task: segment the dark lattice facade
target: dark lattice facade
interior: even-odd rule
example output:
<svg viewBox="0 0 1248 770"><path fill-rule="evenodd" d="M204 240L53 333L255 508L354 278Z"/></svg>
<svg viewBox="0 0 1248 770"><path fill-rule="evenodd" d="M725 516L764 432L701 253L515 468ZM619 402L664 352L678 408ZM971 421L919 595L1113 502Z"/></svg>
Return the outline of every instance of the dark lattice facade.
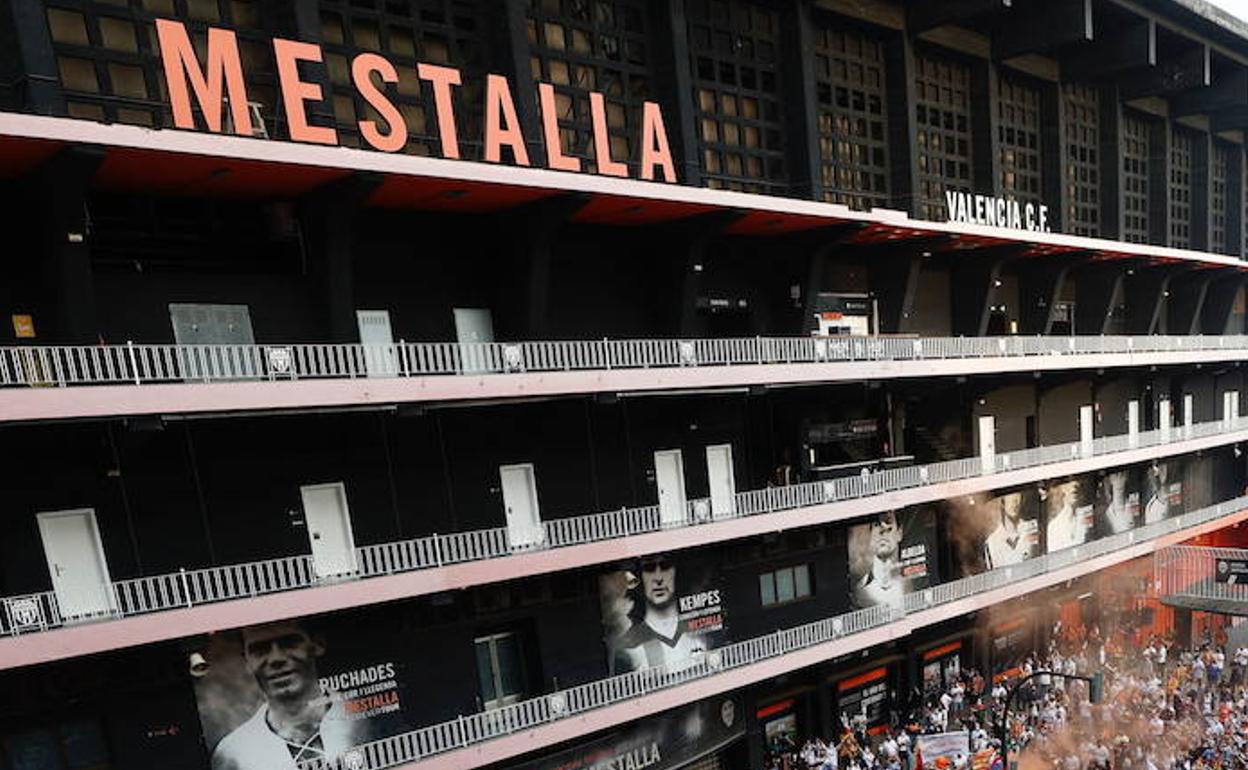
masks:
<svg viewBox="0 0 1248 770"><path fill-rule="evenodd" d="M881 39L850 30L817 26L815 33L815 77L823 198L828 201L846 204L859 210L889 203L889 179L885 79L884 43Z"/></svg>
<svg viewBox="0 0 1248 770"><path fill-rule="evenodd" d="M1231 165L1232 151L1222 143L1214 142L1212 146L1210 166L1210 205L1209 209L1210 229L1209 251L1217 253L1226 253L1228 245L1227 230L1228 196L1229 192L1228 184L1232 170Z"/></svg>
<svg viewBox="0 0 1248 770"><path fill-rule="evenodd" d="M403 0L399 2L380 0L324 0L320 5L325 61L333 88L332 111L342 144L360 146L357 125L359 119L378 120L378 116L357 93L351 82L351 59L360 51L376 51L391 61L398 71L399 83L386 90L406 121L409 138L405 151L413 154L436 155L441 151L432 92L417 76L417 62L460 68L463 85L454 89L458 139L461 158L479 159L487 45L483 9L478 3L461 0Z"/></svg>
<svg viewBox="0 0 1248 770"><path fill-rule="evenodd" d="M1192 197L1192 190L1194 139L1191 133L1176 128L1172 133L1170 150L1168 197L1169 215L1169 245L1180 248L1191 248Z"/></svg>
<svg viewBox="0 0 1248 770"><path fill-rule="evenodd" d="M595 170L589 91L599 91L605 96L611 160L629 162L635 174L643 102L652 99L651 51L645 1L637 0L530 0L527 22L531 72L535 81L553 84L563 153L581 158L584 170Z"/></svg>
<svg viewBox="0 0 1248 770"><path fill-rule="evenodd" d="M918 156L918 216L929 219L943 219L946 212L945 189L968 190L972 187L972 138L970 112L970 67L962 63L925 56L916 56L916 132Z"/></svg>
<svg viewBox="0 0 1248 770"><path fill-rule="evenodd" d="M100 121L166 127L172 124L154 23L155 18L174 18L185 21L201 52L208 26L230 28L238 35L241 60L247 76L248 98L253 105L253 121L260 116L269 135L285 136L277 108L279 102L271 50L272 26L268 18L281 4L255 0L113 0L56 0L46 3L46 17L56 57L57 68L70 116Z"/></svg>
<svg viewBox="0 0 1248 770"><path fill-rule="evenodd" d="M1004 195L1021 199L1037 200L1042 196L1041 131L1041 95L1038 89L1004 76L1000 81L998 104L998 144L1000 159L1001 189Z"/></svg>
<svg viewBox="0 0 1248 770"><path fill-rule="evenodd" d="M789 186L786 167L779 48L779 13L768 5L740 0L692 0L686 5L694 86L694 99L705 181L709 187L778 194L786 192Z"/></svg>
<svg viewBox="0 0 1248 770"><path fill-rule="evenodd" d="M1096 237L1100 235L1100 116L1098 92L1095 87L1079 84L1065 84L1062 89L1066 154L1063 170L1063 180L1066 196L1064 231L1073 234Z"/></svg>
<svg viewBox="0 0 1248 770"><path fill-rule="evenodd" d="M1147 120L1130 114L1124 114L1122 124L1122 184L1123 224L1122 241L1144 243L1148 241L1148 233L1150 128Z"/></svg>

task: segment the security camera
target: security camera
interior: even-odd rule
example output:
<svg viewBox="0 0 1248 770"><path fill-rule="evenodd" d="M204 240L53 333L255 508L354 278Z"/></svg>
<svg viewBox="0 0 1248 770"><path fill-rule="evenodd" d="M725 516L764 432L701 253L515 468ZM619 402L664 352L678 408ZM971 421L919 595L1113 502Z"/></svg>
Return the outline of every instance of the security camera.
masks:
<svg viewBox="0 0 1248 770"><path fill-rule="evenodd" d="M202 678L207 674L210 668L210 663L201 652L195 651L188 656L188 663L190 675L195 678Z"/></svg>

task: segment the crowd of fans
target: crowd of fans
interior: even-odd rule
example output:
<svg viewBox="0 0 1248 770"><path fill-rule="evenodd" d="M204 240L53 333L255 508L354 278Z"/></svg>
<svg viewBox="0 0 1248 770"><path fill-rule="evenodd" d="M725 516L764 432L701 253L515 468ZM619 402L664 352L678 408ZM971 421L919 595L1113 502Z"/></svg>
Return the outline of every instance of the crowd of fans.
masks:
<svg viewBox="0 0 1248 770"><path fill-rule="evenodd" d="M1068 630L1057 627L1047 655L1028 657L1007 679L992 683L975 670L963 670L945 687L911 696L909 710L892 714L891 724L870 729L862 716L849 720L832 740L812 739L800 745L788 737L769 751L770 770L1002 770L1000 743L1001 717L1009 690L1032 674L1038 674L1020 686L1011 704L1008 730L1010 760L1022 770L1248 770L1248 647L1228 651L1223 636L1189 649L1155 637L1142 641L1124 636L1103 640L1096 631ZM924 756L924 736L965 730L965 749ZM1087 676L1102 672L1105 690L1098 705L1090 703L1088 683L1040 672Z"/></svg>

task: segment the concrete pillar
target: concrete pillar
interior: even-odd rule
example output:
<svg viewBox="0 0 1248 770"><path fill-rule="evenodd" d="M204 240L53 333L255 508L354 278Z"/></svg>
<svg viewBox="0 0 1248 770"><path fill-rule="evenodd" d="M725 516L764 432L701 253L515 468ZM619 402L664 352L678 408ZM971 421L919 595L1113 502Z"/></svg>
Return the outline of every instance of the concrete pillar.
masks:
<svg viewBox="0 0 1248 770"><path fill-rule="evenodd" d="M1125 270L1122 266L1112 265L1096 266L1079 271L1076 277L1077 285L1075 319L1075 333L1082 335L1097 335L1106 333L1115 308L1120 304L1122 298Z"/></svg>
<svg viewBox="0 0 1248 770"><path fill-rule="evenodd" d="M382 181L381 174L357 173L328 184L313 192L299 203L300 226L307 251L312 275L316 278L327 315L325 330L331 342L358 342L358 325L355 313L354 271L355 221L359 207Z"/></svg>
<svg viewBox="0 0 1248 770"><path fill-rule="evenodd" d="M1083 457L1090 457L1093 453L1094 429L1094 409L1092 405L1085 405L1080 408L1079 416L1080 438L1080 452Z"/></svg>

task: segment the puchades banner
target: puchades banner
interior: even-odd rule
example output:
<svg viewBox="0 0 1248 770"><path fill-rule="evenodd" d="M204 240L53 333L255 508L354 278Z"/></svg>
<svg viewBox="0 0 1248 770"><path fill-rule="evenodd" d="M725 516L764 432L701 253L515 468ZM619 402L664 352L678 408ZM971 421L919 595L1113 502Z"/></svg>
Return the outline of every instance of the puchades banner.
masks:
<svg viewBox="0 0 1248 770"><path fill-rule="evenodd" d="M950 499L947 503L950 509L946 522L946 535L961 575L966 576L1019 563L1040 554L1040 529L1038 509L1038 494L1033 486L1022 489L1002 492L992 495L977 495Z"/></svg>
<svg viewBox="0 0 1248 770"><path fill-rule="evenodd" d="M837 681L834 686L835 707L843 727L849 728L860 727L869 734L877 734L886 729L890 723L894 697L891 685L890 665L882 665L861 673L855 674Z"/></svg>
<svg viewBox="0 0 1248 770"><path fill-rule="evenodd" d="M726 639L722 591L718 580L710 568L694 559L678 562L668 555L656 555L643 558L599 576L601 612L612 675L663 665L677 667L724 643Z"/></svg>
<svg viewBox="0 0 1248 770"><path fill-rule="evenodd" d="M1092 536L1095 523L1094 511L1095 485L1092 479L1080 477L1062 480L1054 480L1039 489L1041 504L1045 514L1045 549L1050 553L1087 542Z"/></svg>
<svg viewBox="0 0 1248 770"><path fill-rule="evenodd" d="M574 747L515 766L512 770L661 770L686 766L727 746L745 735L745 714L734 697L723 697L710 699L671 710L634 723Z"/></svg>
<svg viewBox="0 0 1248 770"><path fill-rule="evenodd" d="M211 770L294 770L299 763L321 758L331 762L360 744L416 729L403 715L408 696L401 665L358 639L351 629L328 624L291 620L212 635L205 653L210 667L205 675L195 680L194 688L205 740L211 752Z"/></svg>
<svg viewBox="0 0 1248 770"><path fill-rule="evenodd" d="M1100 476L1094 507L1099 536L1115 535L1129 530L1139 525L1140 513L1140 497L1136 475L1132 469L1119 469Z"/></svg>
<svg viewBox="0 0 1248 770"><path fill-rule="evenodd" d="M938 577L936 561L937 547L936 517L933 508L917 507L895 512L885 512L865 523L849 526L847 544L851 607L857 609L886 604L901 606L903 595L930 586Z"/></svg>

